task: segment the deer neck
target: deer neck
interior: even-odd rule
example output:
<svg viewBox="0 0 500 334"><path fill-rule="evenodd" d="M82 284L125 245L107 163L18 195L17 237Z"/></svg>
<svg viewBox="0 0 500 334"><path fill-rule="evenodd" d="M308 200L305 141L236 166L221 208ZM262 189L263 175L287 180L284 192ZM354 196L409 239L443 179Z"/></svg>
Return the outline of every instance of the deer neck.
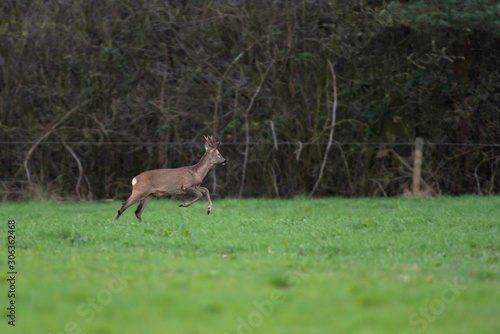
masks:
<svg viewBox="0 0 500 334"><path fill-rule="evenodd" d="M210 158L208 152L206 152L197 164L193 166L194 171L203 179L207 174L209 171L213 166L214 165L210 163Z"/></svg>

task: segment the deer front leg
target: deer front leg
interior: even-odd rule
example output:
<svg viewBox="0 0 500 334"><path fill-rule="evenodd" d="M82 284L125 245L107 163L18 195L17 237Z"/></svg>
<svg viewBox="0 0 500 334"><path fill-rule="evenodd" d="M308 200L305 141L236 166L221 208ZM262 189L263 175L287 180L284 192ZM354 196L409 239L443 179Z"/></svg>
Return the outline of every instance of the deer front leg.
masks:
<svg viewBox="0 0 500 334"><path fill-rule="evenodd" d="M187 193L190 193L196 196L196 198L192 200L192 201L188 203L184 203L178 206L181 207L187 207L191 205L202 197L202 193L197 189L199 187L192 186L194 187L189 187L187 188L183 186L182 189L183 190Z"/></svg>
<svg viewBox="0 0 500 334"><path fill-rule="evenodd" d="M208 189L204 187L199 187L198 189L203 193L204 193L207 199L209 204L207 212L207 214L211 214L210 213L212 209L212 204Z"/></svg>

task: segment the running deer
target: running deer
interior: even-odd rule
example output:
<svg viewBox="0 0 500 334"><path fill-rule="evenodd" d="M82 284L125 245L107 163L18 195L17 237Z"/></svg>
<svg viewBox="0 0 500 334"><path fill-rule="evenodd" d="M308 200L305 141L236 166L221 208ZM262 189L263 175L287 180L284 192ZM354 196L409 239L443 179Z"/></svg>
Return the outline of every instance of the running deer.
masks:
<svg viewBox="0 0 500 334"><path fill-rule="evenodd" d="M188 166L172 169L158 169L144 172L136 176L132 180L132 194L122 205L115 218L116 221L124 211L135 203L140 202L135 212L136 217L141 221L141 214L148 203L154 196L171 195L179 195L190 194L196 196L191 202L181 204L180 207L187 207L199 200L204 193L208 201L208 207L207 214L211 214L212 204L208 189L204 187L199 186L211 168L217 164L226 164L227 160L221 156L218 150L220 142L214 142L212 137L205 137L205 148L206 152L198 163L192 166Z"/></svg>

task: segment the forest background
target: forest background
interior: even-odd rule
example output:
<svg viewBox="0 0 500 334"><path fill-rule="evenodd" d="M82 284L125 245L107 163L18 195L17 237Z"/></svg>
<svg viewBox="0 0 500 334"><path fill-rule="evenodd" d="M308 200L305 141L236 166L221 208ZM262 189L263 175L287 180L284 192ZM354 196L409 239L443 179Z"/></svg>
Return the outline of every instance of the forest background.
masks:
<svg viewBox="0 0 500 334"><path fill-rule="evenodd" d="M196 163L203 153L203 135L211 135L223 142L220 150L229 163L212 171L205 181L214 197L373 196L396 196L411 192L415 138L424 139L421 193L430 195L451 194L496 194L499 188L500 132L500 2L483 0L409 1L354 0L336 1L168 1L152 0L76 1L6 0L0 6L0 195L3 200L34 198L59 198L85 200L128 197L131 177L148 169L177 167Z"/></svg>

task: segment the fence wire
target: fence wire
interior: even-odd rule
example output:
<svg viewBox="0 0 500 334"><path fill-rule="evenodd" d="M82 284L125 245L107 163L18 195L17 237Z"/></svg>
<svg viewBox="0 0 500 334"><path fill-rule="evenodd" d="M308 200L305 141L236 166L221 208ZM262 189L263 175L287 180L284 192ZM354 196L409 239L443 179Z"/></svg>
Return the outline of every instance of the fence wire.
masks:
<svg viewBox="0 0 500 334"><path fill-rule="evenodd" d="M84 145L107 146L135 145L138 146L185 146L198 145L200 142L179 142L146 142L142 141L126 142L114 142L81 141L77 142L65 142L66 144L74 146ZM342 142L334 141L335 145L350 146L414 146L415 142ZM441 146L462 146L485 147L500 147L500 143L463 143L441 142L436 142L424 141L424 145ZM235 146L250 145L254 146L271 145L271 146L276 145L271 141L266 142L262 141L257 142L223 142L222 145L231 145ZM283 145L327 145L327 142L302 142L283 141L277 143L278 146ZM0 141L0 145L32 145L36 144L36 141ZM62 145L62 141L43 141L38 144L41 145Z"/></svg>

